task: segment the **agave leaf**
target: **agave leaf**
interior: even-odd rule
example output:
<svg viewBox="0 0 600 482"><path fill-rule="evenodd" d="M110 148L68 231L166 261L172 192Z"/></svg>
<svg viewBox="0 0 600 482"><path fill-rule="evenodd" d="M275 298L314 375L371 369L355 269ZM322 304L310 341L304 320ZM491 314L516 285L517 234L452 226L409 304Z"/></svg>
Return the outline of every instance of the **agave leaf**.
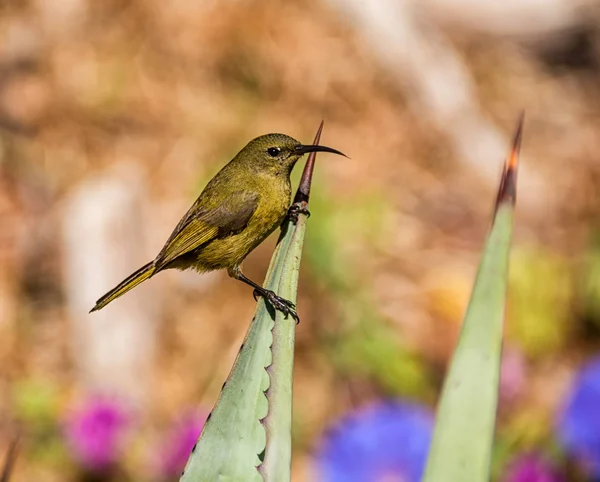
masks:
<svg viewBox="0 0 600 482"><path fill-rule="evenodd" d="M281 313L275 312L261 300L257 305L254 317L229 376L194 448L179 482L251 482L272 481L283 482L290 481L291 447L292 376L294 353L295 323L291 317L285 319ZM296 224L288 220L284 224L263 285L295 303L300 262L307 217L301 213ZM306 208L316 152L311 154L307 162L294 203ZM314 142L319 140L322 127L322 122Z"/></svg>
<svg viewBox="0 0 600 482"><path fill-rule="evenodd" d="M517 161L521 138L523 117L520 118L512 150L505 165L497 199L493 223L486 244L461 332L444 385L438 409L436 425L423 482L485 482L489 480L498 395L509 253L511 241L516 188Z"/></svg>
<svg viewBox="0 0 600 482"><path fill-rule="evenodd" d="M286 322L281 313L277 313L276 321L273 329L272 362L267 370L270 376L270 385L266 393L269 409L268 413L263 422L266 430L267 442L264 461L259 470L265 482L289 481L291 477L291 465L292 391L292 382L294 355L295 323ZM292 231L278 287L278 294L296 303L298 277L306 227L307 216L301 213L295 226L288 220L287 231ZM316 153L312 153L307 160L294 202L298 208L307 209ZM319 143L323 125L322 121L313 144Z"/></svg>

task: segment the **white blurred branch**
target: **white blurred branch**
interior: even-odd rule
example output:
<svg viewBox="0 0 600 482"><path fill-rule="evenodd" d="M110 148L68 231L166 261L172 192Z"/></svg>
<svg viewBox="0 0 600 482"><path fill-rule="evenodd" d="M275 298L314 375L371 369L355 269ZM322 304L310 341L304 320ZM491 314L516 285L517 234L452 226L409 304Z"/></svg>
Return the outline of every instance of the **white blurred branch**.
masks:
<svg viewBox="0 0 600 482"><path fill-rule="evenodd" d="M82 386L111 394L127 395L135 401L140 401L146 395L155 346L158 303L153 283L145 283L100 311L88 315L94 301L148 260L144 254L143 243L143 206L145 201L142 175L134 166L125 164L117 171L90 178L80 185L68 199L64 215L64 244L68 305L73 326L73 351Z"/></svg>
<svg viewBox="0 0 600 482"><path fill-rule="evenodd" d="M492 1L468 0L419 0L414 2L414 7L424 13L429 18L440 24L451 24L467 30L482 32L492 35L503 36L512 36L522 38L542 38L573 27L589 20L589 13L593 7L600 4L599 0L514 0Z"/></svg>

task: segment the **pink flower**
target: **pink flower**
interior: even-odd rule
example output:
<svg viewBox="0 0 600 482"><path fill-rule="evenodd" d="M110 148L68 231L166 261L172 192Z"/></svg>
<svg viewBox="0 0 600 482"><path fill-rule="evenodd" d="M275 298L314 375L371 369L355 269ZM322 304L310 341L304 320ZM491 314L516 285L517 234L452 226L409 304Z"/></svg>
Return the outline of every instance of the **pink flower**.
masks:
<svg viewBox="0 0 600 482"><path fill-rule="evenodd" d="M65 429L65 436L73 457L88 470L97 471L103 471L108 469L116 463L121 456L126 428L129 424L129 417L122 405L113 400L97 397L90 397L79 408L68 414Z"/></svg>
<svg viewBox="0 0 600 482"><path fill-rule="evenodd" d="M559 474L557 469L549 461L538 455L532 454L528 454L519 457L511 463L507 472L507 476L503 480L506 482L564 482L564 479Z"/></svg>

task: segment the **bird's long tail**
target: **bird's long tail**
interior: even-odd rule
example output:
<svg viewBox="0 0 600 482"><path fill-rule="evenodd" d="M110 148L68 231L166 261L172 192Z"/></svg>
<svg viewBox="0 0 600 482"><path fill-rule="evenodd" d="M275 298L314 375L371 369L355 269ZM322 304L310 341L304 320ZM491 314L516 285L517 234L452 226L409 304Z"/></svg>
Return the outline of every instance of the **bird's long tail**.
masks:
<svg viewBox="0 0 600 482"><path fill-rule="evenodd" d="M149 263L140 268L124 280L118 285L99 299L91 310L90 313L101 309L117 298L121 296L141 283L152 276L156 272L152 262Z"/></svg>

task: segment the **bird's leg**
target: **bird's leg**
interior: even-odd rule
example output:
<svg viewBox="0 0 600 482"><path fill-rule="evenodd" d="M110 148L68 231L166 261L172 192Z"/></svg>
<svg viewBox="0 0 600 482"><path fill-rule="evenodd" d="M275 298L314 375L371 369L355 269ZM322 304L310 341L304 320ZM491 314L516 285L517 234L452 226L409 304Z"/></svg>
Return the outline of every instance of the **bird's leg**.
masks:
<svg viewBox="0 0 600 482"><path fill-rule="evenodd" d="M278 311L282 312L286 318L290 315L299 324L299 318L296 312L295 305L294 303L279 296L273 291L265 289L248 278L243 274L239 266L228 269L229 276L245 283L254 288L253 295L256 301L258 296L262 296L266 300Z"/></svg>
<svg viewBox="0 0 600 482"><path fill-rule="evenodd" d="M307 207L305 203L299 204L300 203L295 203L290 206L288 212L288 216L291 221L295 224L297 224L299 215L304 213L309 218L311 214Z"/></svg>

